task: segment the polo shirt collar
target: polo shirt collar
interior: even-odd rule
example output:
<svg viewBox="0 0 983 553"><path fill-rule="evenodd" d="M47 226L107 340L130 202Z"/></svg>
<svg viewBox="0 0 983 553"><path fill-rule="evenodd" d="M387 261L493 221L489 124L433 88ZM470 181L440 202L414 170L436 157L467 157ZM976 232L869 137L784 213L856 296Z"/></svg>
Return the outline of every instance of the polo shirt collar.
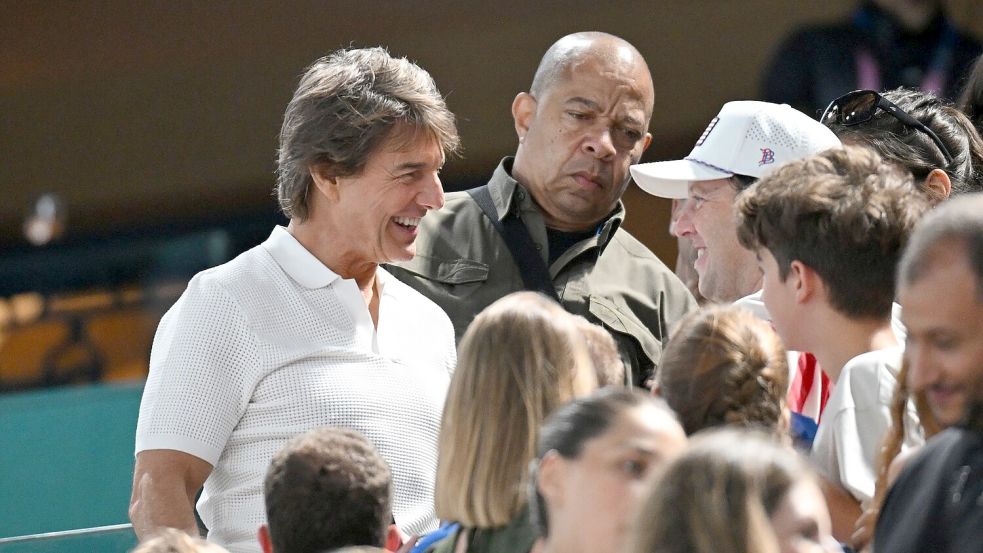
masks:
<svg viewBox="0 0 983 553"><path fill-rule="evenodd" d="M326 287L341 277L326 266L314 256L291 234L284 227L277 225L267 240L262 245L287 275L303 287L310 289L316 289Z"/></svg>

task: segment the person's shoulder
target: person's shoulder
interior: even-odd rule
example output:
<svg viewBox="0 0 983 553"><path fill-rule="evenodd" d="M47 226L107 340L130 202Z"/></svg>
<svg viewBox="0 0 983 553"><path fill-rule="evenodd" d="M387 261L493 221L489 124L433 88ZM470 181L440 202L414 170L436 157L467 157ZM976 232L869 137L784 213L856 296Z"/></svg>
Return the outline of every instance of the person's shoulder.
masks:
<svg viewBox="0 0 983 553"><path fill-rule="evenodd" d="M440 209L429 211L420 224L424 226L438 226L445 225L458 219L464 217L466 218L481 214L480 209L467 191L456 191L447 193L444 200L444 204Z"/></svg>
<svg viewBox="0 0 983 553"><path fill-rule="evenodd" d="M392 272L381 266L377 268L385 280L386 294L390 293L406 306L425 314L429 317L436 317L442 319L446 319L447 315L437 304L427 297L395 276Z"/></svg>
<svg viewBox="0 0 983 553"><path fill-rule="evenodd" d="M888 404L893 394L903 353L902 348L888 348L863 353L851 359L844 365L837 386L846 385L858 408L875 407Z"/></svg>
<svg viewBox="0 0 983 553"><path fill-rule="evenodd" d="M614 251L627 255L643 263L650 264L654 269L672 272L652 250L629 232L623 227L618 227L607 246L608 249L614 248Z"/></svg>
<svg viewBox="0 0 983 553"><path fill-rule="evenodd" d="M640 241L623 228L619 227L612 237L599 258L598 264L604 264L608 261L617 265L612 268L620 274L628 276L641 273L645 280L649 281L652 285L660 288L675 287L685 290L685 286L674 273L659 257Z"/></svg>
<svg viewBox="0 0 983 553"><path fill-rule="evenodd" d="M484 214L467 192L451 192L446 195L444 205L439 209L430 211L421 219L416 245L418 254L444 256L450 251L455 251L470 243L476 233L485 228L480 222Z"/></svg>
<svg viewBox="0 0 983 553"><path fill-rule="evenodd" d="M885 408L890 402L896 383L896 375L900 366L902 351L899 347L867 352L854 357L845 364L834 387L825 411L830 414L849 409L863 410Z"/></svg>
<svg viewBox="0 0 983 553"><path fill-rule="evenodd" d="M273 261L268 252L260 245L256 245L224 263L202 271L193 277L192 282L199 282L202 286L209 287L219 286L227 289L233 288L244 281L256 280L261 274L269 273L269 263Z"/></svg>

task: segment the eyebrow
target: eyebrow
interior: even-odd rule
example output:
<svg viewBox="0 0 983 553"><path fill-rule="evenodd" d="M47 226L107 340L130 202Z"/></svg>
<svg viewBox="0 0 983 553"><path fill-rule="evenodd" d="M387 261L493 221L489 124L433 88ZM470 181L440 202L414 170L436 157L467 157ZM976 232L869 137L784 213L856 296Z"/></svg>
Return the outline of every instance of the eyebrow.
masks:
<svg viewBox="0 0 983 553"><path fill-rule="evenodd" d="M405 162L398 165L394 168L396 171L411 170L416 170L426 168L430 166L430 162L414 161Z"/></svg>
<svg viewBox="0 0 983 553"><path fill-rule="evenodd" d="M588 108L600 111L600 105L596 102L592 100L582 97L577 96L570 98L566 101L567 104L574 103L581 104Z"/></svg>
<svg viewBox="0 0 983 553"><path fill-rule="evenodd" d="M596 111L603 111L600 104L587 98L576 96L568 99L565 103L568 104L580 104L589 109ZM630 125L641 126L643 125L641 120L629 114L626 114L621 117L621 121Z"/></svg>

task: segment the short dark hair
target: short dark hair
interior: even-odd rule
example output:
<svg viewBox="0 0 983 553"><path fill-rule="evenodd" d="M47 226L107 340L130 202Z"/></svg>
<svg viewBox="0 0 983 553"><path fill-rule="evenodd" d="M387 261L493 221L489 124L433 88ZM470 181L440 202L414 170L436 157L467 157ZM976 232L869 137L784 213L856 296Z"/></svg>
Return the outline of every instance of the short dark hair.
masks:
<svg viewBox="0 0 983 553"><path fill-rule="evenodd" d="M675 421L675 415L662 400L645 395L638 391L619 387L604 387L587 396L576 399L557 409L543 424L537 446L537 461L533 461L529 485L530 517L542 536L548 536L549 525L548 514L544 499L538 491L537 464L548 452L554 451L564 458L575 459L579 457L586 442L603 434L617 419L619 415L629 409L642 405L651 405L663 411Z"/></svg>
<svg viewBox="0 0 983 553"><path fill-rule="evenodd" d="M857 125L847 126L837 123L828 123L829 128L845 143L851 141L871 147L887 161L898 164L911 172L919 186L933 169L943 169L951 180L952 195L983 190L983 142L969 118L948 102L928 92L900 88L882 93L883 97L896 105L929 128L937 135L952 156L952 162L947 164L944 156L938 147L926 133L910 127L888 113L878 110L870 121Z"/></svg>
<svg viewBox="0 0 983 553"><path fill-rule="evenodd" d="M411 145L416 138L430 136L446 154L457 151L460 143L454 118L430 75L423 69L404 58L393 58L384 48L371 48L339 50L314 62L305 72L285 112L279 140L276 192L281 209L287 217L305 220L308 215L307 192L312 183L309 166L316 163L327 164L336 176L358 175L374 151L387 139L401 138ZM394 132L403 133L398 137L393 137Z"/></svg>
<svg viewBox="0 0 983 553"><path fill-rule="evenodd" d="M903 285L913 284L925 275L934 261L932 252L940 246L951 250L962 249L975 276L979 299L983 302L983 193L975 193L947 201L931 211L917 225L905 250L898 267L898 282Z"/></svg>
<svg viewBox="0 0 983 553"><path fill-rule="evenodd" d="M391 473L385 462L369 441L359 433L349 429L325 427L309 431L289 441L273 458L264 481L265 504L270 535L274 550L278 553L315 553L352 545L383 546L391 519Z"/></svg>
<svg viewBox="0 0 983 553"><path fill-rule="evenodd" d="M885 161L874 151L861 147L843 147L831 149L813 156L790 162L764 177L737 198L738 237L742 245L749 249L766 248L777 261L781 280L787 278L792 261L800 261L818 273L828 289L831 307L848 317L884 319L890 316L895 292L895 271L903 248L916 222L928 208L928 198L916 192L911 177Z"/></svg>

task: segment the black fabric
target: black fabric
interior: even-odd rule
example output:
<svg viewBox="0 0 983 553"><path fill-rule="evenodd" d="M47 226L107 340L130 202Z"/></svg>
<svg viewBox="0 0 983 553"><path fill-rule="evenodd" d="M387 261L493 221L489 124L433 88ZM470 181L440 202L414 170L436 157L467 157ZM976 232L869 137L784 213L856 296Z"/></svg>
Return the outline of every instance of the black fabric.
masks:
<svg viewBox="0 0 983 553"><path fill-rule="evenodd" d="M525 289L542 293L558 302L560 301L554 286L547 267L539 253L525 225L519 216L510 212L500 221L487 184L467 191L504 240L519 270Z"/></svg>
<svg viewBox="0 0 983 553"><path fill-rule="evenodd" d="M962 428L952 428L931 439L922 452L912 459L889 491L877 521L874 539L874 553L905 553L936 552L983 553L983 432Z"/></svg>
<svg viewBox="0 0 983 553"><path fill-rule="evenodd" d="M919 34L907 33L883 11L869 3L854 14L852 19L835 24L803 27L793 32L776 49L763 77L762 100L776 103L786 103L816 118L831 100L858 88L856 54L859 48L867 48L875 59L881 74L881 91L901 87L918 88L931 62L944 28L951 28L951 23L941 15ZM968 35L957 31L942 97L953 101L963 86L966 75L981 50L980 42Z"/></svg>
<svg viewBox="0 0 983 553"><path fill-rule="evenodd" d="M549 248L548 263L551 265L565 252L572 246L595 235L597 231L593 230L580 232L565 232L546 227Z"/></svg>

